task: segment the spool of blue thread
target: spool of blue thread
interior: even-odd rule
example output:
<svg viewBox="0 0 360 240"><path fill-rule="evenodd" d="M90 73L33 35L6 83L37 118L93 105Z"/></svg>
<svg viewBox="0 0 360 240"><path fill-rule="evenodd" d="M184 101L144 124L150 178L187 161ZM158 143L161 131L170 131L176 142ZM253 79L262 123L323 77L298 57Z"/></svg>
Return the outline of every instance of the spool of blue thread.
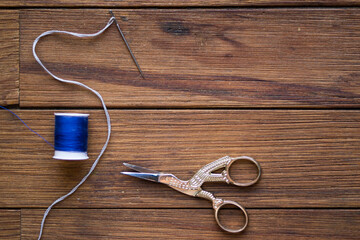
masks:
<svg viewBox="0 0 360 240"><path fill-rule="evenodd" d="M71 113L55 113L55 145L54 143L55 150L54 159L67 160L84 160L88 159L87 151L88 133L88 118L89 114Z"/></svg>

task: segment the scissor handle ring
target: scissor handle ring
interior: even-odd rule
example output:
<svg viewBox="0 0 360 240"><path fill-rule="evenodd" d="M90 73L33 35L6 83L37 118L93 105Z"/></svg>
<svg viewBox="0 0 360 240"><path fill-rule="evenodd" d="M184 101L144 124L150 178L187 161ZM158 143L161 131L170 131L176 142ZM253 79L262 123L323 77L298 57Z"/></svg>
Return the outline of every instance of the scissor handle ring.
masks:
<svg viewBox="0 0 360 240"><path fill-rule="evenodd" d="M237 233L241 232L247 227L248 223L248 215L245 209L238 203L234 201L228 200L223 200L223 202L217 206L217 207L215 210L215 217L216 221L220 228L224 230L225 231L232 233ZM231 229L224 226L223 226L218 217L219 211L224 205L233 205L240 209L242 212L245 218L245 222L243 226L241 228L237 229Z"/></svg>
<svg viewBox="0 0 360 240"><path fill-rule="evenodd" d="M228 165L226 167L227 177L230 183L234 185L243 187L250 186L254 184L260 179L261 173L261 168L259 163L254 159L250 157L244 156L241 157L233 158L232 159ZM247 183L240 183L236 182L231 178L230 173L230 168L233 163L237 161L249 161L254 164L257 168L257 173L258 171L257 177L253 180Z"/></svg>

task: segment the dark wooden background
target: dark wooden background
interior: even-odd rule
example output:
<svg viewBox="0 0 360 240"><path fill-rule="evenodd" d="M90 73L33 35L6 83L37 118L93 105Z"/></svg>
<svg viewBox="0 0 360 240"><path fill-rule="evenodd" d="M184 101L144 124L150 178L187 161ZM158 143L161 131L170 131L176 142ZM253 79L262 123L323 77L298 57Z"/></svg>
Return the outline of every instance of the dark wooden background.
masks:
<svg viewBox="0 0 360 240"><path fill-rule="evenodd" d="M34 39L42 32L53 29L90 33L100 30L109 18L108 8L113 10L144 72L146 79L141 78L115 27L111 26L104 34L94 39L78 39L66 36L49 36L38 44L38 54L51 71L62 77L81 81L100 92L110 109L113 131L109 147L92 176L75 194L55 207L47 219L43 239L359 239L360 231L360 17L360 1L350 0L279 1L275 0L221 1L177 0L131 1L61 0L13 1L1 0L0 8L0 104L13 110L33 129L52 142L54 126L54 112L77 112L90 113L89 134L89 160L82 162L65 162L52 159L53 150L6 111L0 111L0 239L36 239L44 210L56 198L66 193L85 175L105 140L106 123L98 98L83 89L57 82L44 72L34 59L31 50ZM250 221L248 229L242 234L233 235L222 232L215 223L210 203L204 200L185 196L164 186L120 175L123 161L173 173L184 179L191 177L202 165L226 155L235 156L247 155L259 160L264 172L259 183L252 187L241 188L224 184L209 184L204 186L218 197L238 201L249 210ZM246 179L251 177L253 169L245 165L243 170L235 169L234 174ZM231 217L231 209L225 209L224 215Z"/></svg>

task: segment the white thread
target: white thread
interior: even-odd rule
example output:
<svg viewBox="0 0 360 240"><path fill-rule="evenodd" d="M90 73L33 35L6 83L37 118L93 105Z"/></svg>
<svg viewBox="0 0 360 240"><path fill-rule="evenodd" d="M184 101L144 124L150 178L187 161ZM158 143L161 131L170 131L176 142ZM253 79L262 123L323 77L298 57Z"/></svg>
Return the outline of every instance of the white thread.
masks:
<svg viewBox="0 0 360 240"><path fill-rule="evenodd" d="M59 198L52 203L47 209L44 213L38 238L40 240L42 235L45 221L48 214L53 206L65 199L76 191L87 179L94 170L99 160L103 154L106 149L110 139L111 131L111 126L110 117L107 108L101 95L95 90L82 83L75 81L63 79L55 75L48 70L40 60L36 53L35 49L38 42L42 37L56 33L66 34L81 38L84 37L93 37L97 36L101 34L115 21L115 17L111 17L107 24L104 28L97 32L92 34L83 34L72 32L55 30L51 30L43 33L36 38L33 44L33 49L32 47L33 54L36 60L45 71L54 78L59 81L76 85L83 87L94 93L100 100L104 110L106 117L108 130L106 142L104 144L98 156L94 162L90 170L78 184L68 193Z"/></svg>

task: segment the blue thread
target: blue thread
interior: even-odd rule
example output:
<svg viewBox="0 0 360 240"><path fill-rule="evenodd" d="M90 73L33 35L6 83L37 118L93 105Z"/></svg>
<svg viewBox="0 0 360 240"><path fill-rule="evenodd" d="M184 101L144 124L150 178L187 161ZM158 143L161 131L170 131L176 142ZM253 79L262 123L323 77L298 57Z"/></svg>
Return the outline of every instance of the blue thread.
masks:
<svg viewBox="0 0 360 240"><path fill-rule="evenodd" d="M87 152L88 132L88 114L77 114L73 115L69 114L55 114L55 150L70 152Z"/></svg>
<svg viewBox="0 0 360 240"><path fill-rule="evenodd" d="M1 108L10 112L11 113L21 121L30 131L34 133L41 138L48 144L52 147L54 148L54 145L49 142L43 137L35 131L30 128L19 116L9 109L6 108L2 106L0 106L0 108Z"/></svg>

